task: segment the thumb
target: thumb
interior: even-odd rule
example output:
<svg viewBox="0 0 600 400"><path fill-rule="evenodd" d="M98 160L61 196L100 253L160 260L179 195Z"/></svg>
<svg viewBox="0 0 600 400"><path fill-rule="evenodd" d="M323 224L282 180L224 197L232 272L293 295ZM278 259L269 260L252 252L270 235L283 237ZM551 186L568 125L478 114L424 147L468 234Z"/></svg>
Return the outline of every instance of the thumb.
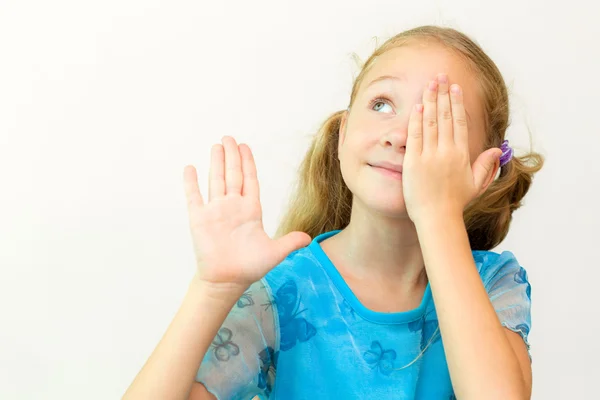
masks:
<svg viewBox="0 0 600 400"><path fill-rule="evenodd" d="M499 159L502 153L502 151L498 148L491 148L480 154L474 163L472 169L474 184L478 193L483 192L493 176L494 176L499 164Z"/></svg>
<svg viewBox="0 0 600 400"><path fill-rule="evenodd" d="M296 232L291 232L280 238L276 239L276 245L278 253L277 256L280 262L286 258L290 253L296 250L307 246L311 243L312 239L308 234L303 232L295 231Z"/></svg>

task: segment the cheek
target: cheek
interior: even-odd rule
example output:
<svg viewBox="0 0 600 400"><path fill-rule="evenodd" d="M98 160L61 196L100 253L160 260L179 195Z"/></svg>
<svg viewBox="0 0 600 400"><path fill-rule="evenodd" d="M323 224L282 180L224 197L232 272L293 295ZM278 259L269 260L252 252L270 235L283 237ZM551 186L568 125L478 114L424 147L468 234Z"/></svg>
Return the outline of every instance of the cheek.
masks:
<svg viewBox="0 0 600 400"><path fill-rule="evenodd" d="M343 143L340 148L340 156L345 158L347 162L348 161L359 156L365 147L365 140L368 136L361 131L355 129L351 132L347 132Z"/></svg>
<svg viewBox="0 0 600 400"><path fill-rule="evenodd" d="M345 142L339 155L339 165L342 175L346 179L351 179L352 176L356 175L356 171L358 170L360 161L358 153L351 147L351 143Z"/></svg>
<svg viewBox="0 0 600 400"><path fill-rule="evenodd" d="M375 123L368 124L366 123L359 126L355 126L352 132L347 136L347 148L353 153L357 155L365 155L365 152L369 152L378 142L382 128Z"/></svg>
<svg viewBox="0 0 600 400"><path fill-rule="evenodd" d="M352 189L353 183L360 172L361 168L365 162L366 147L358 136L359 135L349 134L345 139L340 149L339 156L339 166L344 180L348 186Z"/></svg>

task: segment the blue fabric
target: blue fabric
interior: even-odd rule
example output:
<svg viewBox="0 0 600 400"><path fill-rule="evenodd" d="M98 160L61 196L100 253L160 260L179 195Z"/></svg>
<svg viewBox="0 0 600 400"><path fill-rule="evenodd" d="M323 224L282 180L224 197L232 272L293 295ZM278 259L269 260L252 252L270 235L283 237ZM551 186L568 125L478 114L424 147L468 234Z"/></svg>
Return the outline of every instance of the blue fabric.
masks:
<svg viewBox="0 0 600 400"><path fill-rule="evenodd" d="M245 293L227 318L200 366L197 377L218 399L249 399L256 395L271 399L310 399L355 398L407 399L454 399L453 392L434 305L428 284L419 308L402 313L378 313L365 308L352 292L318 243L340 231L331 231L316 237L309 246L294 252ZM510 252L473 251L473 256L480 275L501 323L522 336L529 349L527 338L530 328L530 288L525 271Z"/></svg>

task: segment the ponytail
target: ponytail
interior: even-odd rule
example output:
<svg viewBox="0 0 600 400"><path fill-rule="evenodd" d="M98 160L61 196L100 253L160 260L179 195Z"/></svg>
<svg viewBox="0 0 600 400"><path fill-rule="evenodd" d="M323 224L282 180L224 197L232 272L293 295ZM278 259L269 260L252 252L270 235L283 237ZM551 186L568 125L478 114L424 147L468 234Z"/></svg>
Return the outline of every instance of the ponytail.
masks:
<svg viewBox="0 0 600 400"><path fill-rule="evenodd" d="M473 202L465 209L464 218L472 250L490 250L502 242L508 233L513 211L517 210L522 204L522 200L529 190L534 174L542 168L544 160L541 154L533 152L520 157L514 157L505 165L501 168L499 177L488 188L486 192Z"/></svg>
<svg viewBox="0 0 600 400"><path fill-rule="evenodd" d="M343 115L346 111L336 111L326 119L315 136L299 168L299 178L289 205L275 236L280 237L292 231L301 231L309 234L312 238L327 231L342 229L348 225L350 221L352 198L352 194L344 182L340 168L338 157L338 149L339 131Z"/></svg>

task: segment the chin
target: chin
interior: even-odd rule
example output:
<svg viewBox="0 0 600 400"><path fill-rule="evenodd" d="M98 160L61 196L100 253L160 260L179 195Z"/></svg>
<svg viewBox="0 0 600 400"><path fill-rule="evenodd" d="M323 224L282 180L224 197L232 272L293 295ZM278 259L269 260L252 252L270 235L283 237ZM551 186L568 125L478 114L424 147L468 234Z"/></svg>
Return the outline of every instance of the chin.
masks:
<svg viewBox="0 0 600 400"><path fill-rule="evenodd" d="M342 168L342 175L347 186L353 194L353 208L358 207L363 212L397 218L408 217L403 194L401 181L396 179L391 179L378 173L374 175L369 167L367 174L361 170L358 174L354 171Z"/></svg>
<svg viewBox="0 0 600 400"><path fill-rule="evenodd" d="M390 217L408 217L408 215L403 196L401 192L400 193L385 195L381 193L376 193L372 192L368 195L360 196L355 196L355 201L359 201L363 207L367 209L372 213Z"/></svg>

